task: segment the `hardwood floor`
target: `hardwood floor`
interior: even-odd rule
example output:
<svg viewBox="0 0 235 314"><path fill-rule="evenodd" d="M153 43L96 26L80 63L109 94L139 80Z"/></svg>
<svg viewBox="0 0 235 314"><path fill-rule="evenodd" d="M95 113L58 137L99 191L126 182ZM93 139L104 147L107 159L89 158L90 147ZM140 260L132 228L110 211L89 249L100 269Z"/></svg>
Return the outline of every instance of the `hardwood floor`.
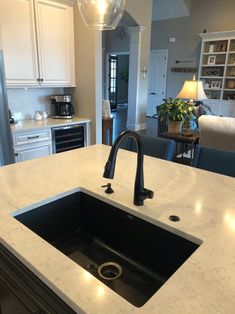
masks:
<svg viewBox="0 0 235 314"><path fill-rule="evenodd" d="M117 110L112 112L113 117L114 115L113 126L113 140L114 142L117 137L122 131L126 130L127 118L127 108L118 108ZM146 121L147 127L148 128L138 131L139 133L153 136L157 136L157 120L158 119L154 118L147 117Z"/></svg>

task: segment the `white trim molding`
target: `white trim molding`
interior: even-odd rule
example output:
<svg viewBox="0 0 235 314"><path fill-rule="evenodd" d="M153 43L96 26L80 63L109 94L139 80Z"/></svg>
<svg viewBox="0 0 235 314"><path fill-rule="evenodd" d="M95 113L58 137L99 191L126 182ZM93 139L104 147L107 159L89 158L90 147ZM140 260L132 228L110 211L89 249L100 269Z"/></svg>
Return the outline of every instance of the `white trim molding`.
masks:
<svg viewBox="0 0 235 314"><path fill-rule="evenodd" d="M137 32L141 32L145 30L147 28L144 26L134 26L132 27L128 27L128 32L130 33Z"/></svg>
<svg viewBox="0 0 235 314"><path fill-rule="evenodd" d="M235 30L233 30L229 31L216 32L200 33L199 36L203 39L211 39L209 40L218 39L222 39L220 38L225 39L234 38L235 36Z"/></svg>
<svg viewBox="0 0 235 314"><path fill-rule="evenodd" d="M78 1L74 0L51 0L56 2L59 3L60 3L71 6L75 6L73 5Z"/></svg>
<svg viewBox="0 0 235 314"><path fill-rule="evenodd" d="M190 11L188 6L185 2L184 0L177 0L177 1L181 7L183 14L183 16L190 16Z"/></svg>
<svg viewBox="0 0 235 314"><path fill-rule="evenodd" d="M136 131L146 129L147 127L146 123L142 123L138 124L128 124L126 125L127 129Z"/></svg>

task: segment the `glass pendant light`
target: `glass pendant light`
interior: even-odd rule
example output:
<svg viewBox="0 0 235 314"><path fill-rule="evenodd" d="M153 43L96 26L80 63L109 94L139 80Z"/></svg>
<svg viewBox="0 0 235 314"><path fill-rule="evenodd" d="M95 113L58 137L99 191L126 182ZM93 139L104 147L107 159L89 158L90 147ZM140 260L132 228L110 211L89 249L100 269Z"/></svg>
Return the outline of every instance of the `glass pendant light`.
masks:
<svg viewBox="0 0 235 314"><path fill-rule="evenodd" d="M88 27L95 29L102 30L112 30L116 28L124 12L126 0L78 0L78 5L82 16L84 21Z"/></svg>

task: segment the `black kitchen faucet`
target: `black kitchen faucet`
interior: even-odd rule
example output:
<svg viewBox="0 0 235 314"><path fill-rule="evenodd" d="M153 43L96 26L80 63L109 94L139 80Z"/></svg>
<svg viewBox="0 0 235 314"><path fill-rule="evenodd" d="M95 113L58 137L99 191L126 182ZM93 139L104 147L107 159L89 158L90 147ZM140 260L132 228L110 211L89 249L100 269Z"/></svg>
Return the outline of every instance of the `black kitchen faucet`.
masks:
<svg viewBox="0 0 235 314"><path fill-rule="evenodd" d="M153 199L154 192L148 189L144 188L143 162L144 156L143 142L140 135L134 131L126 130L119 135L115 141L111 149L108 160L105 166L104 170L103 177L113 179L115 170L117 152L123 139L131 137L135 141L137 148L137 165L135 181L134 192L134 204L138 206L143 205L145 199L148 198Z"/></svg>

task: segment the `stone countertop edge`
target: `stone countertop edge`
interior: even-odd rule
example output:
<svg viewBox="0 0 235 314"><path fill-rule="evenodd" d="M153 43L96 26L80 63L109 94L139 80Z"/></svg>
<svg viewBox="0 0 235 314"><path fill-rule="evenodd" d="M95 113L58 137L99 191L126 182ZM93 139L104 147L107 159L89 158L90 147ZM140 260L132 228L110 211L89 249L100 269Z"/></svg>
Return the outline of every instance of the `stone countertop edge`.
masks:
<svg viewBox="0 0 235 314"><path fill-rule="evenodd" d="M138 207L133 205L133 194L136 165L136 154L121 149L118 153L115 176L111 183L116 193L109 195L105 194L101 186L111 181L102 177L103 169L111 147L103 145L94 145L88 147L53 155L0 168L0 241L8 249L72 308L78 313L97 314L116 314L137 313L141 314L190 313L234 313L235 305L235 192L235 179L225 176L146 156L144 160L145 187L154 191L156 196L151 200L146 200L143 206ZM191 256L167 281L152 297L145 305L139 308L133 306L56 249L23 225L14 218L15 214L32 208L46 201L60 197L63 193L68 194L78 190L86 191L90 194L134 215L193 241L201 245ZM170 215L179 215L181 220L176 223L169 220Z"/></svg>
<svg viewBox="0 0 235 314"><path fill-rule="evenodd" d="M90 123L91 121L90 119L79 117L74 116L72 119L57 119L49 118L37 121L38 120L23 120L19 121L15 124L11 124L11 130L12 134L15 134L19 132L24 132L37 130L55 127L77 124Z"/></svg>

